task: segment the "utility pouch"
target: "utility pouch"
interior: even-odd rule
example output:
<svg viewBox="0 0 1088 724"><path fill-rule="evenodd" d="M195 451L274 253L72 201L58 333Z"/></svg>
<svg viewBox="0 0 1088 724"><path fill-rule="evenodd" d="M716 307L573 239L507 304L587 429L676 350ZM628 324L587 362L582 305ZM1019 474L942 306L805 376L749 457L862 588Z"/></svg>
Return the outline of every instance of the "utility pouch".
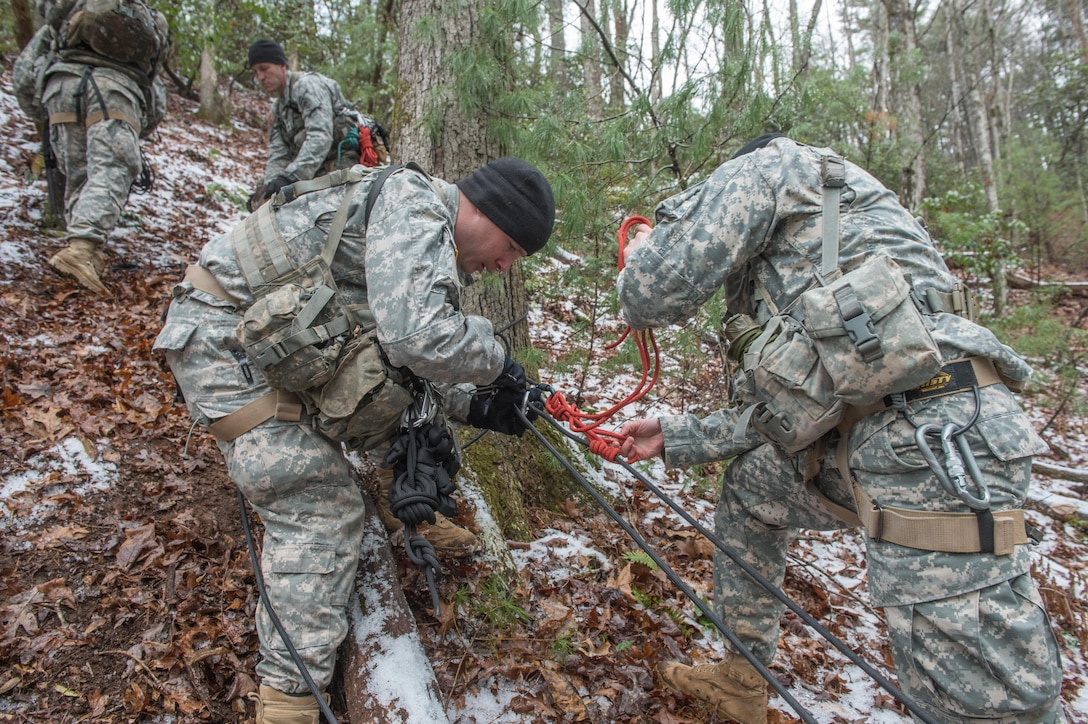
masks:
<svg viewBox="0 0 1088 724"><path fill-rule="evenodd" d="M272 387L297 393L324 385L336 373L337 361L347 334L351 331L350 321L337 302L336 287L327 265L320 256L276 280L275 284L254 291L257 299L243 314L235 334L249 357L261 370Z"/></svg>
<svg viewBox="0 0 1088 724"><path fill-rule="evenodd" d="M836 397L851 405L862 406L874 403L887 395L907 391L925 383L938 373L943 364L939 348L910 296L910 286L897 264L889 256L878 254L826 286L809 290L801 295L800 302L806 329L821 363L832 381Z"/></svg>
<svg viewBox="0 0 1088 724"><path fill-rule="evenodd" d="M834 383L822 365L816 348L805 329L790 316L780 315L771 319L744 352L735 383L737 397L748 406L740 418L735 435L743 435L749 424L766 438L792 453L804 449L835 427L845 411L845 403L836 396Z"/></svg>
<svg viewBox="0 0 1088 724"><path fill-rule="evenodd" d="M313 423L318 430L331 439L347 442L354 448L365 450L376 446L389 439L401 421L402 413L413 403L414 395L401 376L384 361L375 334L358 334L344 346L330 380L322 388L307 395L316 407Z"/></svg>

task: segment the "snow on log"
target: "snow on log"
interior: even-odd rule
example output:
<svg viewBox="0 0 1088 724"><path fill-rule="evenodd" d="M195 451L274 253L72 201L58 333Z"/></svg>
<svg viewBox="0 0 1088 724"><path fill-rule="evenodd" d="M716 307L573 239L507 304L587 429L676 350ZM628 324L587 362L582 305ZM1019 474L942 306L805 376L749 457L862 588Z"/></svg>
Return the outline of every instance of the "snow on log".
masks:
<svg viewBox="0 0 1088 724"><path fill-rule="evenodd" d="M340 651L343 674L343 687L350 719L354 722L396 723L405 722L448 722L433 671L406 600L400 587L389 541L370 497L365 495L367 514L355 590L349 602L349 633Z"/></svg>

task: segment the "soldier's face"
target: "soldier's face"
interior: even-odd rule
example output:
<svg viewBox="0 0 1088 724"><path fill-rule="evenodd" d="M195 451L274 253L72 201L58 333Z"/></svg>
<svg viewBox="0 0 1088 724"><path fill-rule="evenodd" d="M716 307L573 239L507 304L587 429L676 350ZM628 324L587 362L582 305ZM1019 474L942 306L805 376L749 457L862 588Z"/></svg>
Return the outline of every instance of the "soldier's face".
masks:
<svg viewBox="0 0 1088 724"><path fill-rule="evenodd" d="M287 70L287 66L273 63L262 62L254 64L252 68L259 83L265 91L272 95L280 95L286 86Z"/></svg>
<svg viewBox="0 0 1088 724"><path fill-rule="evenodd" d="M504 232L492 222L462 195L461 204L455 224L454 238L457 249L457 265L462 272L470 274L485 271L500 273L506 271L520 258L526 256L526 252Z"/></svg>

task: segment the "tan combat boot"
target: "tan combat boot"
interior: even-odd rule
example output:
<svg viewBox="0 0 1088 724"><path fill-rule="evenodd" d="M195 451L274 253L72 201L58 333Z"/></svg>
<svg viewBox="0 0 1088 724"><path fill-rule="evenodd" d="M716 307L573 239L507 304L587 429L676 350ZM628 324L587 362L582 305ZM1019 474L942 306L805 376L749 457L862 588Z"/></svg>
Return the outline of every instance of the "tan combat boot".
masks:
<svg viewBox="0 0 1088 724"><path fill-rule="evenodd" d="M312 694L298 695L290 695L266 686L259 686L259 692L250 694L249 698L256 702L256 724L318 724L320 716L320 708L317 700ZM326 704L329 696L325 694Z"/></svg>
<svg viewBox="0 0 1088 724"><path fill-rule="evenodd" d="M473 533L457 525L437 511L435 524L422 527L419 531L434 547L437 554L464 555L476 550L477 540ZM387 532L391 534L402 529L404 524L392 512L389 501L389 491L393 481L393 471L387 468L377 467L377 484L372 494L381 521Z"/></svg>
<svg viewBox="0 0 1088 724"><path fill-rule="evenodd" d="M99 278L105 269L105 254L94 241L83 238L74 238L69 240L68 245L49 260L50 265L63 274L73 277L81 286L92 291L100 293L108 291Z"/></svg>
<svg viewBox="0 0 1088 724"><path fill-rule="evenodd" d="M700 700L715 708L716 714L723 714L743 724L767 724L768 696L765 680L755 668L739 654L733 653L723 663L687 666L674 661L665 662L658 667L659 677L672 689Z"/></svg>

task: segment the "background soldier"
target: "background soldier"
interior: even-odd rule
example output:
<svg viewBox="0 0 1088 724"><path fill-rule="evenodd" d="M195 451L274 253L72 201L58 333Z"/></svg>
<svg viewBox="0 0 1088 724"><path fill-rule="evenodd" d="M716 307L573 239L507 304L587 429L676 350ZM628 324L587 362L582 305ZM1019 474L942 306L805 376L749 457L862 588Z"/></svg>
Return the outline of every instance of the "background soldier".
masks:
<svg viewBox="0 0 1088 724"><path fill-rule="evenodd" d="M108 291L100 279L105 267L104 243L116 224L142 166L139 138L146 137L165 116L166 92L158 76L169 51L169 30L164 16L140 2L129 2L121 13L117 0L42 0L38 10L55 32L56 60L46 68L41 103L48 115L51 144L66 180L65 195L66 246L49 260L52 266L94 292Z"/></svg>
<svg viewBox="0 0 1088 724"><path fill-rule="evenodd" d="M254 209L284 186L299 180L306 180L360 163L370 167L388 161L387 140L381 127L370 117L358 112L345 98L337 81L315 72L295 72L288 70L286 56L282 47L273 40L259 39L249 47L249 64L263 89L274 97L269 142L269 156L264 176L250 200L250 210Z"/></svg>

